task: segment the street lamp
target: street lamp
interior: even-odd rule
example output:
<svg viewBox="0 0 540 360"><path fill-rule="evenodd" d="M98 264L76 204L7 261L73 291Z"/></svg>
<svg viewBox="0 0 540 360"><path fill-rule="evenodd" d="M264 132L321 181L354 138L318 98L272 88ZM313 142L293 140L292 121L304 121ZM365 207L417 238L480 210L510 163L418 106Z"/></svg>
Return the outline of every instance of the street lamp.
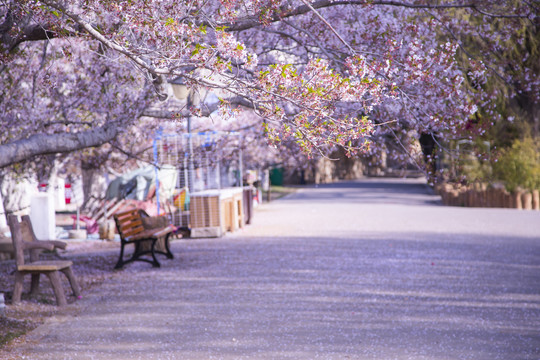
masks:
<svg viewBox="0 0 540 360"><path fill-rule="evenodd" d="M178 77L171 81L170 82L170 83L172 87L173 93L176 98L180 100L184 100L188 98L189 94L189 89L185 83L183 81L181 77Z"/></svg>
<svg viewBox="0 0 540 360"><path fill-rule="evenodd" d="M194 91L187 86L183 81L182 77L178 77L170 81L174 96L179 100L185 100L189 112L193 105ZM188 175L187 179L189 192L192 193L194 189L193 184L194 165L193 156L192 126L192 120L190 114L187 118L188 147Z"/></svg>

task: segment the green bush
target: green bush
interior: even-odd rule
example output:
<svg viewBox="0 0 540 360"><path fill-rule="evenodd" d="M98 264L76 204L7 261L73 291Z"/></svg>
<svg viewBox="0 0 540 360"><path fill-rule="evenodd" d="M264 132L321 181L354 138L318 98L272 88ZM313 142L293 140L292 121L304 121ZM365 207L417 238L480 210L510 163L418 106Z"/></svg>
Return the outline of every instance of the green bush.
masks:
<svg viewBox="0 0 540 360"><path fill-rule="evenodd" d="M495 178L504 182L507 190L512 191L519 187L532 190L535 189L540 189L540 138L529 138L522 140L515 140L511 148L507 148L502 150L498 159L493 165L493 174Z"/></svg>

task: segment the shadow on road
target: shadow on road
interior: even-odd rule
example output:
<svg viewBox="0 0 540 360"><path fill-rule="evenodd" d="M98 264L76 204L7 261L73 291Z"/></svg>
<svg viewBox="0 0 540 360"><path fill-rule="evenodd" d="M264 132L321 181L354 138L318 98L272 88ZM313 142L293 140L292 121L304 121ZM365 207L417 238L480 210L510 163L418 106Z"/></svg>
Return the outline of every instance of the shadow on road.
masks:
<svg viewBox="0 0 540 360"><path fill-rule="evenodd" d="M453 242L446 242L444 235L433 233L418 234L412 239L396 233L344 239L316 237L229 239L208 239L173 242L175 260L164 262L161 270L135 263L126 267L114 283L108 283L99 299L106 298L106 306L98 302L75 321L64 323L62 334L44 338L29 351L30 358L64 357L72 355L101 358L150 358L159 354L158 358L221 359L315 359L427 358L432 359L468 358L475 359L536 359L539 353L540 299L536 289L540 280L538 244L527 238L500 239L496 242L470 234L457 234Z"/></svg>
<svg viewBox="0 0 540 360"><path fill-rule="evenodd" d="M316 192L310 192L309 195L301 192L288 196L280 200L303 200L308 199L314 201L353 202L359 202L367 204L390 204L413 205L442 205L440 196L434 194L433 190L421 179L398 179L372 178L353 181L345 181L328 184L322 184L307 186L310 189L316 189Z"/></svg>

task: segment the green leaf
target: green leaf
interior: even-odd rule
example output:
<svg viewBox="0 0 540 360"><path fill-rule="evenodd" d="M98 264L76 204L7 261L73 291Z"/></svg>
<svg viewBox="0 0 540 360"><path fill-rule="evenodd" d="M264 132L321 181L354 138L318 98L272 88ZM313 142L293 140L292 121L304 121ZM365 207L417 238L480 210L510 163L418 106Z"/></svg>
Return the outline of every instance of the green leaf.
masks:
<svg viewBox="0 0 540 360"><path fill-rule="evenodd" d="M195 49L192 51L191 56L192 57L200 52L201 49L206 49L206 47L199 44L195 44Z"/></svg>

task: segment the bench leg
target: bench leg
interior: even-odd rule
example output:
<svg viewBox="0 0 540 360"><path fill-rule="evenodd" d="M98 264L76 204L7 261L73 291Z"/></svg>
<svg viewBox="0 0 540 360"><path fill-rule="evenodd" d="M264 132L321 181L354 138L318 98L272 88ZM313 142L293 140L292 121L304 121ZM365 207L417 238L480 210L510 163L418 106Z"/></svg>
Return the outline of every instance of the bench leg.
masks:
<svg viewBox="0 0 540 360"><path fill-rule="evenodd" d="M69 267L64 269L61 271L65 274L69 281L75 297L78 298L80 295L80 289L77 281L74 275L71 267Z"/></svg>
<svg viewBox="0 0 540 360"><path fill-rule="evenodd" d="M170 233L168 234L167 234L164 240L164 242L166 253L167 258L171 259L175 258L170 250L169 245L169 240L171 233Z"/></svg>
<svg viewBox="0 0 540 360"><path fill-rule="evenodd" d="M160 251L155 249L157 243L157 239L150 238L143 241L135 242L134 245L135 249L130 259L124 262L125 263L136 261L142 261L150 263L155 267L159 267L160 265L155 256L155 253ZM147 241L151 241L150 250L142 244ZM141 256L148 254L152 255L152 261Z"/></svg>
<svg viewBox="0 0 540 360"><path fill-rule="evenodd" d="M158 239L156 243L155 253L164 255L169 259L173 259L174 257L171 251L169 245L169 237L173 234L171 233L168 234L159 238Z"/></svg>
<svg viewBox="0 0 540 360"><path fill-rule="evenodd" d="M140 247L140 242L133 242L135 248L133 254L128 260L124 260L124 244L121 245L121 249L119 258L117 264L115 265L115 269L120 269L126 264L135 261L142 261L150 263L155 267L160 267L160 264L155 255L156 250L155 249L157 239L151 239L152 242L150 250L143 250L141 246ZM143 255L148 254L149 252L152 257L152 260L146 258L140 257Z"/></svg>
<svg viewBox="0 0 540 360"><path fill-rule="evenodd" d="M54 291L58 306L63 306L67 305L66 297L65 296L58 271L53 271L46 273L49 278Z"/></svg>
<svg viewBox="0 0 540 360"><path fill-rule="evenodd" d="M20 302L22 293L23 287L24 274L16 270L15 275L15 280L14 289L12 297L12 304L16 304L16 303Z"/></svg>
<svg viewBox="0 0 540 360"><path fill-rule="evenodd" d="M124 253L124 243L121 243L120 255L118 260L114 268L117 269L119 269L123 267L124 263L123 259Z"/></svg>
<svg viewBox="0 0 540 360"><path fill-rule="evenodd" d="M160 264L157 259L155 255L155 247L157 242L157 238L155 241L152 241L151 249L151 253L153 260L152 264L154 268L155 267L160 267Z"/></svg>
<svg viewBox="0 0 540 360"><path fill-rule="evenodd" d="M39 287L40 278L40 274L38 273L31 275L31 288L30 292L31 296L33 296L37 295Z"/></svg>

